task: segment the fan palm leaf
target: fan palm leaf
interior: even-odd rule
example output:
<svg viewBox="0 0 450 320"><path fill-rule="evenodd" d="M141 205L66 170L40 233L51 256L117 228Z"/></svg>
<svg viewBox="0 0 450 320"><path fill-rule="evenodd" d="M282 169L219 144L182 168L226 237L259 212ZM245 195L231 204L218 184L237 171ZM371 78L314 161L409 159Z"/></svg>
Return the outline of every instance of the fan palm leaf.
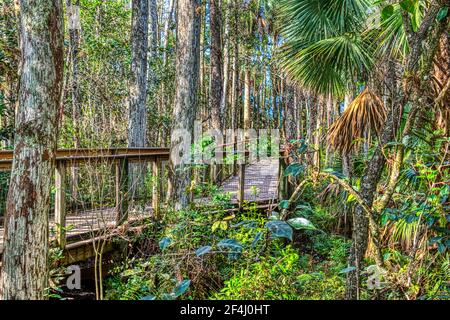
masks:
<svg viewBox="0 0 450 320"><path fill-rule="evenodd" d="M342 95L344 90L347 79L352 79L360 72L364 69L371 68L372 60L366 49L366 43L356 34L347 33L343 35L329 38L318 41L301 50L296 44L290 46L286 46L282 55L284 57L282 65L292 78L304 86L317 92L325 94L330 92L337 96Z"/></svg>
<svg viewBox="0 0 450 320"><path fill-rule="evenodd" d="M362 140L368 132L372 132L379 133L385 121L387 114L386 109L380 98L367 87L357 98L356 97L346 109L342 115L330 126L327 137L328 144L336 150L343 154L347 154L359 144L357 142Z"/></svg>
<svg viewBox="0 0 450 320"><path fill-rule="evenodd" d="M339 97L345 91L347 82L371 66L372 60L367 50L368 46L364 39L358 36L363 29L368 12L369 2L365 0L281 0L279 4L280 17L283 22L281 30L285 44L279 54L281 66L286 70L290 77L308 89L320 94L331 93Z"/></svg>

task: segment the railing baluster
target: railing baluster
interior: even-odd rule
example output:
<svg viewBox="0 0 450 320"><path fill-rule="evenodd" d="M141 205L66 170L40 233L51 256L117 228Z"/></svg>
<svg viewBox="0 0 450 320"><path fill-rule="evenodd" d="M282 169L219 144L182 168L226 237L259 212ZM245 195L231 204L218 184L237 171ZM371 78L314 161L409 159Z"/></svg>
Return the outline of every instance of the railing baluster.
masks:
<svg viewBox="0 0 450 320"><path fill-rule="evenodd" d="M153 179L152 188L152 207L154 211L155 219L159 221L160 215L160 206L162 191L162 182L161 171L162 173L161 164L161 160L157 157L152 163L152 175Z"/></svg>
<svg viewBox="0 0 450 320"><path fill-rule="evenodd" d="M56 194L55 195L55 216L56 240L60 248L64 248L66 241L66 230L65 232L66 224L66 209L65 194L66 172L66 166L64 161L58 161L56 166L55 175Z"/></svg>
<svg viewBox="0 0 450 320"><path fill-rule="evenodd" d="M117 218L116 222L118 226L122 224L128 219L129 192L128 187L128 162L129 162L127 158L123 158L116 162L116 173L115 175L116 181L115 185L116 189L116 198Z"/></svg>

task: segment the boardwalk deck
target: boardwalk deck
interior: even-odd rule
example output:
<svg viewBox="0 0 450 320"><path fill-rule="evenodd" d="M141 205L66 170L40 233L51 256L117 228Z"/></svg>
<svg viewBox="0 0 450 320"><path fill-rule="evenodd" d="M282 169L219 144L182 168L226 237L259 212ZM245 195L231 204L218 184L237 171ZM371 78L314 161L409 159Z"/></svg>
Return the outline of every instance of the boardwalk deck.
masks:
<svg viewBox="0 0 450 320"><path fill-rule="evenodd" d="M244 199L249 201L262 202L275 200L277 196L277 182L279 166L279 162L278 159L268 158L269 159L264 159L254 164L247 166L245 172L245 178ZM224 192L231 194L233 203L237 202L237 193L239 180L239 176L233 176L224 182L222 187Z"/></svg>
<svg viewBox="0 0 450 320"><path fill-rule="evenodd" d="M259 162L248 166L245 172L245 200L257 202L265 202L275 200L277 195L278 159L264 159ZM116 224L117 212L114 208L103 208L105 209L89 210L83 211L76 213L68 213L66 222L66 226L71 226L67 232L68 238L77 238L78 240L89 239L96 232L105 228L115 228ZM238 177L233 175L222 184L222 188L223 192L231 194L232 202L237 203ZM142 213L131 212L129 216L129 220L138 220L146 217L150 217L152 213L152 208L148 205ZM0 253L2 252L3 246L3 226L0 226ZM50 230L54 228L53 220L51 217Z"/></svg>

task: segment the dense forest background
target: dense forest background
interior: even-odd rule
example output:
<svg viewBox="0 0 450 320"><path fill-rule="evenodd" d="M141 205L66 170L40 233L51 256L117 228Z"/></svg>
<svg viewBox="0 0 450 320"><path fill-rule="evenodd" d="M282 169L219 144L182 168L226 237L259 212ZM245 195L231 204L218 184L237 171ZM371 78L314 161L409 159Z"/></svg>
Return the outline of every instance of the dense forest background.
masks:
<svg viewBox="0 0 450 320"><path fill-rule="evenodd" d="M63 23L60 95L50 109L59 127L51 129L58 149L129 147L173 147L176 143L170 133L178 127L193 129L195 119L205 128L279 129L286 167L280 178L278 208L263 214L249 201L239 214L229 214L230 198L220 190L220 181L236 172L236 166L189 168L168 173L172 183L159 221L149 220L146 231L129 240L134 246L127 260L114 269L104 281L96 279L95 294L97 299L172 299L180 297L196 299L444 299L450 298L450 160L449 145L450 113L449 0L372 1L368 0L151 0L147 1L97 0L66 0L55 18ZM27 35L27 18L39 16L39 5L52 7L48 0L36 2L1 0L0 39L0 144L4 150L30 141L24 128L26 101L21 83L29 70L20 44ZM111 182L105 170L73 167L70 172L70 187L66 194L74 209L88 202L93 206L108 203ZM7 218L7 192L14 202L14 173L0 172L0 214ZM213 208L193 203L189 193L209 195ZM45 297L60 297L60 284L55 279ZM143 180L139 193L151 188L151 172ZM196 142L203 148L212 143L207 136ZM47 274L56 275L60 270L45 267ZM139 167L130 168L132 177L139 175ZM37 211L48 212L51 201Z"/></svg>

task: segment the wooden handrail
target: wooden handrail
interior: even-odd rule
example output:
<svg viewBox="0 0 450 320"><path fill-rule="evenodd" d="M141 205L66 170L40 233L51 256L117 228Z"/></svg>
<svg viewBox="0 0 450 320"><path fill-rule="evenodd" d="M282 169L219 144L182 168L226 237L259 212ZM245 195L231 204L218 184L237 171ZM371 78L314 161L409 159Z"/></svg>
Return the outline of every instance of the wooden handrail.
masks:
<svg viewBox="0 0 450 320"><path fill-rule="evenodd" d="M80 163L98 160L112 160L127 159L131 161L150 160L154 159L167 160L169 159L170 148L108 148L106 149L59 149L56 153L56 162L65 162ZM0 171L7 171L11 170L13 158L13 151L7 150L9 151L0 151Z"/></svg>
<svg viewBox="0 0 450 320"><path fill-rule="evenodd" d="M161 181L162 177L162 173L160 169L161 162L169 159L170 148L107 148L105 149L61 149L56 151L55 182L55 212L56 240L60 247L64 248L66 244L66 208L65 197L66 175L66 168L78 165L105 161L115 166L115 192L117 216L117 224L124 223L127 219L128 206L130 194L128 188L128 168L129 162L150 161L153 165L153 174L156 174L156 181ZM13 162L13 150L9 151L0 151L0 171L7 171L11 170ZM159 203L161 193L158 186L154 188L152 204Z"/></svg>
<svg viewBox="0 0 450 320"><path fill-rule="evenodd" d="M164 173L163 174L162 162L168 160L170 156L170 148L108 148L104 149L61 149L56 151L55 198L55 223L57 227L56 234L56 240L63 249L66 244L66 235L65 233L66 221L65 187L66 183L66 169L72 166L86 164L96 164L95 162L105 161L114 165L115 171L115 193L117 216L117 224L121 224L127 220L128 205L130 199L128 171L129 162L148 161L152 163L152 173L155 179L152 191L152 206L156 217L158 217L160 212L160 203ZM245 164L239 164L238 167L238 202L241 209L245 200L244 194L245 186ZM6 171L11 170L13 159L13 151L0 151L0 171ZM243 154L248 157L249 151L244 150ZM284 152L280 149L280 155ZM280 157L283 163L283 157Z"/></svg>

